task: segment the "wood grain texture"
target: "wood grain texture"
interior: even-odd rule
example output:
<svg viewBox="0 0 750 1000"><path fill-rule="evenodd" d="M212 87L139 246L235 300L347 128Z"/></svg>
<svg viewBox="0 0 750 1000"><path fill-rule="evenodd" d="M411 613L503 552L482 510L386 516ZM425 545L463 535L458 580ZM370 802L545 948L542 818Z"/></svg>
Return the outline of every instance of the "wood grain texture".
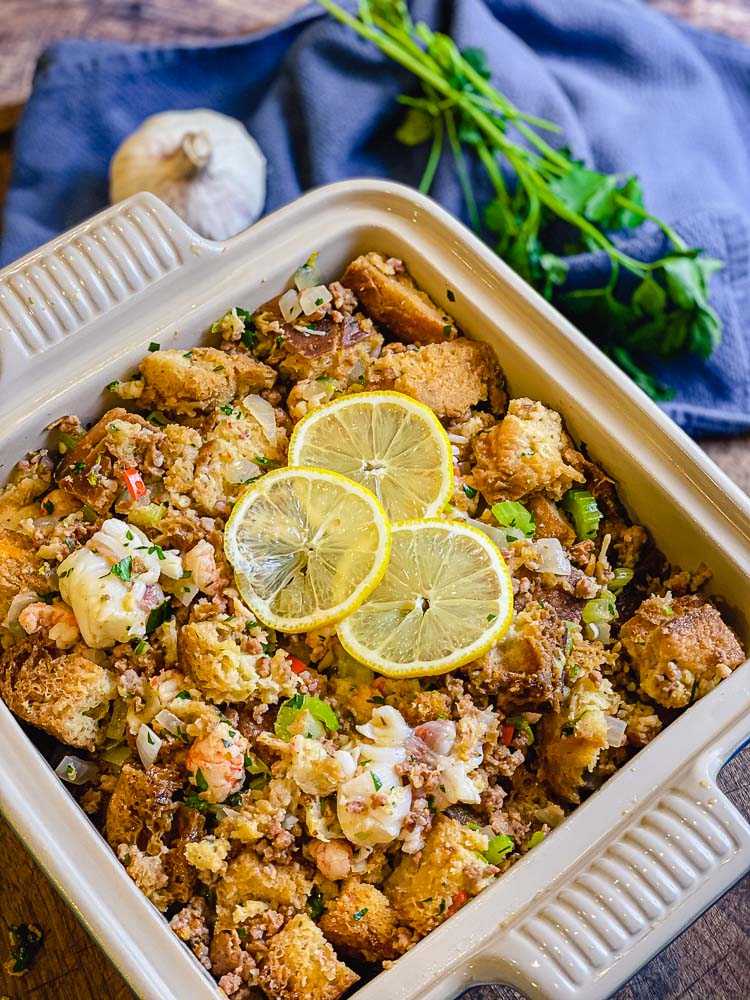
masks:
<svg viewBox="0 0 750 1000"><path fill-rule="evenodd" d="M38 52L53 39L73 35L145 42L212 39L263 29L284 17L305 0L52 0L1 0L0 13L0 133L13 127L16 106L26 98ZM133 1000L132 992L90 938L9 829L0 818L0 995L19 1000ZM750 990L750 879L743 880L619 992L613 1000L749 1000ZM750 40L750 5L747 0L654 0L654 5L698 24ZM8 952L7 927L18 922L38 922L46 931L45 944L31 972L20 980L9 977L1 967ZM717 440L705 443L707 451L746 491L750 493L750 435L729 441ZM721 785L745 816L750 815L750 751L737 756L722 772ZM510 1000L520 995L504 986L485 986L469 992L470 1000ZM0 200L10 160L10 143L7 136L0 138Z"/></svg>

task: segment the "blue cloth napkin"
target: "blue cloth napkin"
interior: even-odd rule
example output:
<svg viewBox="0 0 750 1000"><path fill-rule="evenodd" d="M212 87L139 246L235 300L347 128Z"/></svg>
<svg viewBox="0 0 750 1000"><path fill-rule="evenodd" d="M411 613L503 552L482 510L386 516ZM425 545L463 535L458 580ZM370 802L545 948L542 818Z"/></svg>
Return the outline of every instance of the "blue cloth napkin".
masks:
<svg viewBox="0 0 750 1000"><path fill-rule="evenodd" d="M566 143L591 165L606 171L639 174L651 209L668 220L689 243L727 262L712 283L712 300L724 324L724 341L707 365L688 357L661 369L678 394L665 408L690 434L750 430L750 48L670 20L635 0L416 0L411 14L453 35L459 45L486 49L496 84L525 110L560 123ZM393 100L402 91L418 92L416 82L366 43L310 5L276 30L222 44L155 48L89 41L64 41L51 46L40 59L32 93L17 132L12 183L7 199L0 259L5 264L106 205L108 164L119 143L148 115L166 109L210 107L242 119L269 157L267 212L285 204L307 188L347 177L382 176L417 185L427 151L402 147L392 138L402 113ZM463 216L462 200L450 162L439 170L432 195L451 211ZM594 254L576 260L573 277L605 273L606 261ZM654 255L662 241L653 233L636 236L632 250Z"/></svg>

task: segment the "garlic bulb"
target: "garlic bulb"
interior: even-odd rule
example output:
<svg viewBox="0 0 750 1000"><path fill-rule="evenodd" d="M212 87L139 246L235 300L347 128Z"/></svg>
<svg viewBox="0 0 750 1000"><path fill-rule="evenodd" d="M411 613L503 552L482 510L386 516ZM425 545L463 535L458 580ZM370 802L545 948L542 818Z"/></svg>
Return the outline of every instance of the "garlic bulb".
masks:
<svg viewBox="0 0 750 1000"><path fill-rule="evenodd" d="M163 200L196 232L209 239L222 240L234 235L252 224L262 213L266 195L266 160L257 143L239 121L210 110L197 109L186 111L168 111L149 117L118 149L110 164L110 199L114 203L141 191L152 192Z"/></svg>

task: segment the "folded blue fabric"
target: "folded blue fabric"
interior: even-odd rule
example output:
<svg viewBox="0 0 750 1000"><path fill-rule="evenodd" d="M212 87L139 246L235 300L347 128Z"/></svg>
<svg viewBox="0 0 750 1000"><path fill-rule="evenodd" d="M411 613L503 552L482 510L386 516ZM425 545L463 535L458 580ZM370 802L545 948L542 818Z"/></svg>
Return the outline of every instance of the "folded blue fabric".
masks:
<svg viewBox="0 0 750 1000"><path fill-rule="evenodd" d="M724 341L707 365L688 357L661 370L678 395L664 407L690 434L750 430L750 95L750 48L672 21L634 0L413 0L412 14L453 35L459 45L486 49L496 84L523 108L561 124L565 142L591 165L606 171L639 174L651 209L668 220L688 242L727 262L712 283L712 300L724 324ZM12 181L6 204L0 260L5 264L106 205L108 162L120 142L148 115L168 108L210 107L241 119L260 143L269 161L267 212L287 203L307 188L347 177L378 175L417 185L426 151L402 147L392 138L402 113L393 100L401 91L417 91L413 79L312 4L271 32L219 45L157 48L88 41L64 41L49 47L40 61L30 99L17 132ZM432 194L454 214L464 214L452 164L442 164ZM601 254L576 259L573 278L607 272ZM635 237L633 252L656 255L662 239L653 233Z"/></svg>

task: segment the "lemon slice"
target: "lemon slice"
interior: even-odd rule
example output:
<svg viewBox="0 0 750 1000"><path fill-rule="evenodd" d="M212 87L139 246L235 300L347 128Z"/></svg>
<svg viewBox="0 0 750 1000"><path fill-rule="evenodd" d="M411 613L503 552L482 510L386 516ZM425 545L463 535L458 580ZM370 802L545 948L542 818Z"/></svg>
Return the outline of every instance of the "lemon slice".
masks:
<svg viewBox="0 0 750 1000"><path fill-rule="evenodd" d="M364 485L378 497L391 521L434 516L441 512L453 493L453 462L450 442L439 420L427 406L403 394L389 391L373 391L346 396L311 412L296 425L289 447L289 464L330 469Z"/></svg>
<svg viewBox="0 0 750 1000"><path fill-rule="evenodd" d="M306 468L284 468L266 474L238 497L224 533L225 555L234 568L237 586L246 604L265 625L289 633L302 632L335 622L352 613L380 582L388 563L391 543L390 528L381 504L371 492L333 472Z"/></svg>
<svg viewBox="0 0 750 1000"><path fill-rule="evenodd" d="M401 523L392 527L392 546L390 562L382 581L360 608L336 627L345 651L370 668L391 677L411 677L444 673L479 657L507 631L513 614L513 593L509 571L497 547L479 530L459 522L434 519Z"/></svg>

